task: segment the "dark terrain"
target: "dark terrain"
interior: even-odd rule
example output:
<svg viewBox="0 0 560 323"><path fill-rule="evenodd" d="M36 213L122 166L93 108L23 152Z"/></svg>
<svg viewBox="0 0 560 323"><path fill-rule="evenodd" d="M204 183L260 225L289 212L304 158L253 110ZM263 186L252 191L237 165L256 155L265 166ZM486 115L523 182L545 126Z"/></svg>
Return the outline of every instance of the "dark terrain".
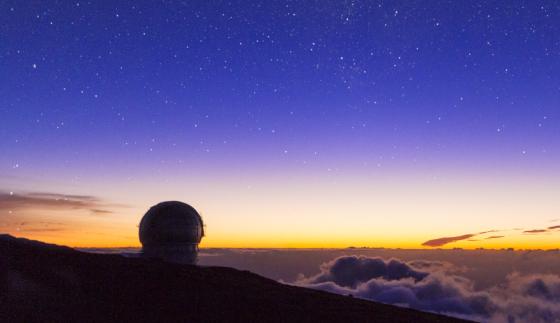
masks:
<svg viewBox="0 0 560 323"><path fill-rule="evenodd" d="M170 264L156 260L79 252L74 249L0 235L0 321L15 322L158 321L211 322L450 322L462 322L457 319L318 291L281 284L249 272L222 267L203 267Z"/></svg>

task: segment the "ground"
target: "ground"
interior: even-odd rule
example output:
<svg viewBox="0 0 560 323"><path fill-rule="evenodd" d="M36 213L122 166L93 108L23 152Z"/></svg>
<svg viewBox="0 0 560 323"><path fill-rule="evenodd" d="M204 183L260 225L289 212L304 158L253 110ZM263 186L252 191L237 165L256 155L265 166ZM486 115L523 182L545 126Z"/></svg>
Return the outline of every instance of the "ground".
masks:
<svg viewBox="0 0 560 323"><path fill-rule="evenodd" d="M0 241L0 321L22 322L147 321L216 322L461 322L457 319L338 295L282 284L249 272L222 267L203 267L169 264L154 259L128 258L122 256L85 253L70 248L50 245L3 235Z"/></svg>

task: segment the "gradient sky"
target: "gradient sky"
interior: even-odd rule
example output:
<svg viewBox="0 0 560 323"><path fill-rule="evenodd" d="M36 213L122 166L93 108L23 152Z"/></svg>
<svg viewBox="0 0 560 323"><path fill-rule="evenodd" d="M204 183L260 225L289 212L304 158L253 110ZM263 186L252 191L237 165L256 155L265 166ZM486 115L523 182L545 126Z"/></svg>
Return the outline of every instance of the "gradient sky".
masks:
<svg viewBox="0 0 560 323"><path fill-rule="evenodd" d="M349 245L422 248L425 241L445 237L473 235L442 247L474 247L557 248L560 234L560 148L560 4L556 1L215 1L139 1L114 3L110 1L1 1L0 10L0 232L75 246L138 246L136 225L149 206L162 200L176 199L188 202L200 211L207 225L203 246L240 247L345 247Z"/></svg>

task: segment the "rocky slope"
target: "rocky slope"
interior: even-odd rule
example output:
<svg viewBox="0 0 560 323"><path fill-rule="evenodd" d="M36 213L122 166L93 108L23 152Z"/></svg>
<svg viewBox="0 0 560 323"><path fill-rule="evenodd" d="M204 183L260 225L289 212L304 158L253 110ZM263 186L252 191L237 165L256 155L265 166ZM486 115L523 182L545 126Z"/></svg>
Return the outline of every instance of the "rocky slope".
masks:
<svg viewBox="0 0 560 323"><path fill-rule="evenodd" d="M0 321L17 322L149 321L216 322L461 322L457 319L338 295L281 284L252 273L223 267L201 267L170 264L155 260L86 253L68 248L0 235Z"/></svg>

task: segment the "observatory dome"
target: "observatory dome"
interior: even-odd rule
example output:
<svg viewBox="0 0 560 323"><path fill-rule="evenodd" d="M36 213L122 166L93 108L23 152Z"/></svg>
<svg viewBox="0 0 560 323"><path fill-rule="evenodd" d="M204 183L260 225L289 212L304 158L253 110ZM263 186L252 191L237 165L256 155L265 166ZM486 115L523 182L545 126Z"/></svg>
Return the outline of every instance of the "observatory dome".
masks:
<svg viewBox="0 0 560 323"><path fill-rule="evenodd" d="M139 227L139 237L143 247L142 251L145 256L159 258L172 262L187 263L195 263L198 250L198 244L201 240L204 234L202 218L196 210L188 204L177 201L163 202L151 207L146 213L142 219Z"/></svg>

